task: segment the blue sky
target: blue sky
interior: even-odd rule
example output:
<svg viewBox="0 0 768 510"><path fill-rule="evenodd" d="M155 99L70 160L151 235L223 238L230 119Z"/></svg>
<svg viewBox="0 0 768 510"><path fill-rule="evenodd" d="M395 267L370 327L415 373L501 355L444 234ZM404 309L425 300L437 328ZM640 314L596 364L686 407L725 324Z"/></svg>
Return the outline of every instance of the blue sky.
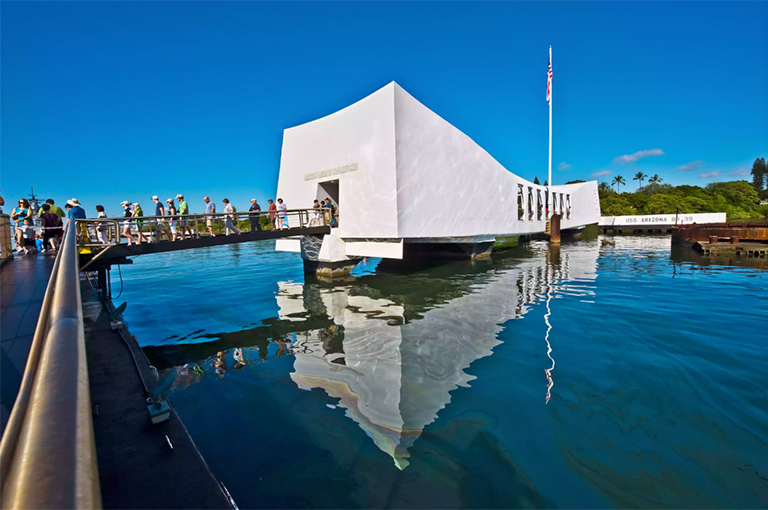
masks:
<svg viewBox="0 0 768 510"><path fill-rule="evenodd" d="M768 3L702 2L419 3L83 2L1 2L0 11L0 188L8 204L28 194L30 185L44 198L80 198L90 216L98 202L117 215L122 199L140 201L147 211L153 193L165 198L184 192L194 212L202 210L202 195L230 199L242 210L253 195L262 203L275 194L283 129L333 113L393 81L477 142L509 170L527 178L545 180L547 168L548 108L545 98L548 46L553 45L554 117L553 178L556 184L575 179L608 180L619 173L630 183L635 172L658 173L668 184L699 183L746 178L755 157L768 157Z"/></svg>

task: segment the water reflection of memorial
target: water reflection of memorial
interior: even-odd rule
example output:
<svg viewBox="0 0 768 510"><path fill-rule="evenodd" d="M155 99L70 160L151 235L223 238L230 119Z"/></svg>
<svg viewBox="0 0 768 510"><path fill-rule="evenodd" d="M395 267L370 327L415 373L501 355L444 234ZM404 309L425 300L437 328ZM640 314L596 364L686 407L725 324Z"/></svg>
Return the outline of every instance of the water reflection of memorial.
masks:
<svg viewBox="0 0 768 510"><path fill-rule="evenodd" d="M469 386L474 377L465 371L475 360L489 356L499 343L498 334L509 320L521 318L537 303L546 303L548 316L557 312L554 300L565 295L588 296L594 293L590 282L596 277L597 246L585 251L583 243L579 249L547 249L540 245L533 245L534 257L481 263L457 263L402 272L379 271L338 286L320 281L280 282L276 298L279 316L247 331L201 336L203 343L146 348L155 366L179 365L175 370L198 370L192 362L206 357L220 378L226 368L228 348L232 350L232 365L246 366L245 358L268 360L270 356L291 354L295 357L291 379L303 390L318 388L339 400L338 404L401 470L408 465L409 449L425 428L451 400L451 392L460 386ZM549 327L541 348L553 362L542 379L542 398L549 396L553 383L557 338L564 338Z"/></svg>

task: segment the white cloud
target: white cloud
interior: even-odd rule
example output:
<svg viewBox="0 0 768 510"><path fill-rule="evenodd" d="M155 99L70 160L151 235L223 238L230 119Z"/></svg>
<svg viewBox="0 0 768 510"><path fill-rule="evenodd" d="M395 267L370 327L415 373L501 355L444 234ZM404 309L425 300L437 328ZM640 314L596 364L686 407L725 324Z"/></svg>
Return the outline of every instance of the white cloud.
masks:
<svg viewBox="0 0 768 510"><path fill-rule="evenodd" d="M714 177L716 177L720 175L720 171L714 171L710 172L703 172L698 174L699 179L708 179Z"/></svg>
<svg viewBox="0 0 768 510"><path fill-rule="evenodd" d="M634 162L646 157L653 156L660 156L666 154L660 149L651 149L649 150L641 150L629 155L624 155L614 158L614 163L624 164Z"/></svg>
<svg viewBox="0 0 768 510"><path fill-rule="evenodd" d="M676 171L681 172L685 172L694 170L704 163L702 160L697 160L690 163L681 166L676 169Z"/></svg>
<svg viewBox="0 0 768 510"><path fill-rule="evenodd" d="M591 173L591 177L599 177L607 175L610 175L612 172L609 170L602 170L604 171L599 171L592 174Z"/></svg>
<svg viewBox="0 0 768 510"><path fill-rule="evenodd" d="M564 161L557 165L557 170L562 171L566 171L570 169L571 167L572 166Z"/></svg>
<svg viewBox="0 0 768 510"><path fill-rule="evenodd" d="M729 175L734 176L745 176L749 175L749 171L747 167L742 167L737 169L730 172L729 171Z"/></svg>

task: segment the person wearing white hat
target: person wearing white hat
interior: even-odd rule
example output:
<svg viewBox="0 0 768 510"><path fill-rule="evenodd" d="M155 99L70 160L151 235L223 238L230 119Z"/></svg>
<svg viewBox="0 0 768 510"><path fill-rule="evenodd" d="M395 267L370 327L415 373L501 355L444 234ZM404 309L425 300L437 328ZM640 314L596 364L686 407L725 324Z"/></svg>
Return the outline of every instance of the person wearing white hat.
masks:
<svg viewBox="0 0 768 510"><path fill-rule="evenodd" d="M75 198L73 198L69 200L68 199L67 204L71 206L71 209L69 209L67 215L67 220L70 216L74 216L77 219L86 219L86 215L84 209L80 205L79 201Z"/></svg>
<svg viewBox="0 0 768 510"><path fill-rule="evenodd" d="M132 236L131 231L132 222L131 222L130 218L133 217L133 212L131 209L131 202L127 201L124 201L120 203L124 210L123 214L126 219L123 224L122 236L128 238L128 245L131 245L133 240L133 243L138 244L138 241Z"/></svg>
<svg viewBox="0 0 768 510"><path fill-rule="evenodd" d="M164 235L170 242L171 238L165 227L166 226L164 217L165 213L163 204L159 200L156 195L151 198L156 205L155 216L158 217L154 220L156 225L156 230L157 236L156 241L159 242L161 235Z"/></svg>

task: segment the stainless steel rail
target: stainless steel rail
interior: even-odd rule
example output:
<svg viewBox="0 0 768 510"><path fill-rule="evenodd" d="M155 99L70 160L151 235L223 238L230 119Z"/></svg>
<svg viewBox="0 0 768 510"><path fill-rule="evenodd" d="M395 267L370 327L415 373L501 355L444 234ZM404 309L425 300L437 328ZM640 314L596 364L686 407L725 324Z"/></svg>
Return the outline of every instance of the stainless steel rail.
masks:
<svg viewBox="0 0 768 510"><path fill-rule="evenodd" d="M0 445L0 479L2 483L2 508L102 508L94 439L79 282L78 258L74 219L70 219L61 247L57 255L44 299L19 392Z"/></svg>

